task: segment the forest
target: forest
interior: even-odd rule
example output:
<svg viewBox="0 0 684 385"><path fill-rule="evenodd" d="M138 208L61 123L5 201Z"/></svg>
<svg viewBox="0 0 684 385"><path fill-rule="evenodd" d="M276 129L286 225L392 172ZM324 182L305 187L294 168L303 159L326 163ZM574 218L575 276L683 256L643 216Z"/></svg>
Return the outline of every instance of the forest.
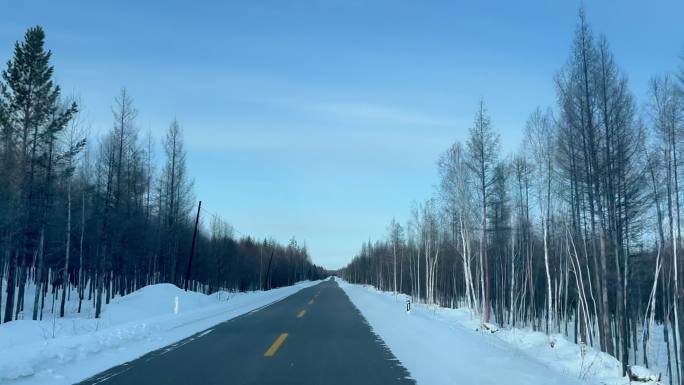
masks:
<svg viewBox="0 0 684 385"><path fill-rule="evenodd" d="M234 228L220 217L197 202L193 192L193 181L188 171L183 126L173 119L161 141L149 132L141 134L137 120L138 113L132 96L124 87L112 100L112 127L103 135L93 136L79 113L82 102L73 96L64 96L55 81L50 52L45 46L45 30L38 26L27 30L23 40L15 43L12 57L7 63L0 80L0 323L20 319L42 319L46 303L51 314L65 317L65 299L77 294L79 314L83 302L89 301L97 318L109 300L149 284L172 283L182 288L211 293L220 290L256 290L288 285L301 280L321 278L326 271L312 263L305 244L299 244L294 237L286 246L271 239L258 240L248 236L236 237Z"/></svg>
<svg viewBox="0 0 684 385"><path fill-rule="evenodd" d="M680 166L684 155L684 55L680 67L651 78L644 105L637 105L626 74L620 67L605 36L594 34L581 8L566 63L552 78L557 104L532 110L523 131L524 140L517 151L503 156L495 121L482 99L474 110L474 118L467 140L450 145L437 161L440 179L431 199L415 204L404 225L392 219L385 239L365 243L353 261L339 272L346 280L410 295L413 300L432 305L470 308L487 329L493 324L505 327L527 327L550 335L561 333L582 346L592 346L621 360L624 374L630 364L657 365L667 372L671 384L681 383L684 366L684 348L681 337L684 332L683 305ZM654 363L661 347L666 350L667 360Z"/></svg>

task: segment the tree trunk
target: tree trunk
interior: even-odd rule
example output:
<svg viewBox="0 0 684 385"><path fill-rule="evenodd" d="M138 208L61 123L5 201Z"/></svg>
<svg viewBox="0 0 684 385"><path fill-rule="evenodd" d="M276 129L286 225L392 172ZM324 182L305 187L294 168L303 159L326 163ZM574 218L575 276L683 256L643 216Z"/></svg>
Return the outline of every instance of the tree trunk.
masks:
<svg viewBox="0 0 684 385"><path fill-rule="evenodd" d="M66 296L67 292L67 288L69 285L69 270L70 250L71 228L71 183L68 179L67 184L67 218L66 237L65 256L65 260L62 283L62 295L60 303L60 317L64 317Z"/></svg>

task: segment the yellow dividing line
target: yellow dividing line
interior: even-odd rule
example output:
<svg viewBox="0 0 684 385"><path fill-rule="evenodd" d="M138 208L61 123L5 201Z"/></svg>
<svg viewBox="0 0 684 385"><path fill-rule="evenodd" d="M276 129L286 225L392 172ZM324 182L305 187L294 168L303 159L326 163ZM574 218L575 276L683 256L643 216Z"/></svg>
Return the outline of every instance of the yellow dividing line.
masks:
<svg viewBox="0 0 684 385"><path fill-rule="evenodd" d="M301 318L305 315L306 311L307 310L302 310L298 313L297 318Z"/></svg>
<svg viewBox="0 0 684 385"><path fill-rule="evenodd" d="M314 301L313 299L309 301L308 304L311 305L315 302Z"/></svg>
<svg viewBox="0 0 684 385"><path fill-rule="evenodd" d="M283 343L288 336L288 333L282 333L263 355L266 357L272 357Z"/></svg>

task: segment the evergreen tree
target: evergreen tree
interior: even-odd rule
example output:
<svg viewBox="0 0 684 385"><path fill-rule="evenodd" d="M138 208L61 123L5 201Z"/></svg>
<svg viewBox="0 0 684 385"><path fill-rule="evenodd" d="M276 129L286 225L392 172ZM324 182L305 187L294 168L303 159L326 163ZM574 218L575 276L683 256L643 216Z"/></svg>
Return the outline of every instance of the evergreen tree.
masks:
<svg viewBox="0 0 684 385"><path fill-rule="evenodd" d="M3 72L0 90L2 102L3 163L6 168L4 177L10 182L5 193L8 198L7 204L11 207L9 228L3 232L11 258L8 275L7 300L4 318L5 322L9 321L23 309L23 292L26 276L23 272L28 266L35 253L38 257L37 268L37 282L42 283L45 229L52 198L57 161L62 157L56 143L57 138L78 110L76 104L64 105L61 100L61 90L52 80L53 68L50 64L51 52L44 49L45 35L43 29L38 26L28 29L23 42L15 44L14 55ZM19 290L18 303L13 303L14 291L17 286ZM36 308L32 317L36 319ZM66 149L70 152L78 149Z"/></svg>

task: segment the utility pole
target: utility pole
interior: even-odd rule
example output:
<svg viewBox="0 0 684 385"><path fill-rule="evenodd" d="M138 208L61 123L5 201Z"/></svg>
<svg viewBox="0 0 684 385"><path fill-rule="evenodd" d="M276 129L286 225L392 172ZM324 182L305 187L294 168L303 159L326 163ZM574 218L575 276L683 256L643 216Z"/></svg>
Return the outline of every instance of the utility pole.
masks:
<svg viewBox="0 0 684 385"><path fill-rule="evenodd" d="M191 270L194 253L199 220L201 207L201 201L199 201L196 218L193 235L190 253L188 264L186 271L184 290L187 291L188 289L189 281Z"/></svg>
<svg viewBox="0 0 684 385"><path fill-rule="evenodd" d="M273 257L274 253L274 251L272 251L269 261L267 270L265 278L263 287L267 290L270 289L270 270Z"/></svg>

